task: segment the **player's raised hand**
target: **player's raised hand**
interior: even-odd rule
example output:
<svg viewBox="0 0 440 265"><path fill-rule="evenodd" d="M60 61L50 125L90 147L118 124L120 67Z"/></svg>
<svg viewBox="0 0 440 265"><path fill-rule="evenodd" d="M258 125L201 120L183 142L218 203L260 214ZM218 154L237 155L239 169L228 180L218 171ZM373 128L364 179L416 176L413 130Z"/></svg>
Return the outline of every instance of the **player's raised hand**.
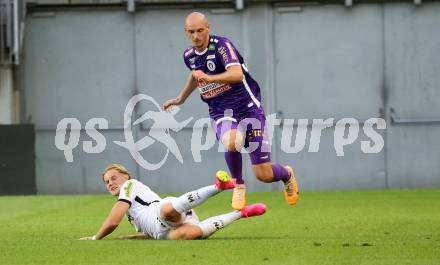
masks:
<svg viewBox="0 0 440 265"><path fill-rule="evenodd" d="M162 108L164 111L171 112L172 108L172 106L177 105L181 104L180 103L178 99L176 98L172 99L170 99L165 102L162 106Z"/></svg>

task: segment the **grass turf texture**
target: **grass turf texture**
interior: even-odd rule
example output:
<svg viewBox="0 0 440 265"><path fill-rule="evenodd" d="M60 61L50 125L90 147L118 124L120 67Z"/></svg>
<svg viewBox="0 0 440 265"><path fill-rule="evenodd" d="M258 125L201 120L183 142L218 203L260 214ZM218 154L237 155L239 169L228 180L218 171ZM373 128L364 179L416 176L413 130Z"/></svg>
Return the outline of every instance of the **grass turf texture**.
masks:
<svg viewBox="0 0 440 265"><path fill-rule="evenodd" d="M0 197L0 264L8 265L21 264L171 264L355 264L440 264L440 190L421 190L364 191L360 192L310 192L301 194L299 203L292 208L283 201L282 193L248 193L248 202L265 202L269 209L264 216L241 220L218 232L208 240L186 241L124 240L115 240L117 236L134 233L131 227L125 219L115 232L101 241L78 241L78 237L94 235L114 203L114 198L108 195L88 196L24 196ZM229 204L231 193L222 193L196 209L201 219L230 211Z"/></svg>

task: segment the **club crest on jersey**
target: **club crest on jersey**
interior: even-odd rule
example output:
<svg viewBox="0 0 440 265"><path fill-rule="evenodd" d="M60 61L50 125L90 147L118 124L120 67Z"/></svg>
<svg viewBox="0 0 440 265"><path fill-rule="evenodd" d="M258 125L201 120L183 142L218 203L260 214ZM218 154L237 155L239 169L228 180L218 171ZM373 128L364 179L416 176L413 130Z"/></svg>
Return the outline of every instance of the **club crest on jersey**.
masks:
<svg viewBox="0 0 440 265"><path fill-rule="evenodd" d="M214 62L212 61L207 61L207 67L210 71L214 71L216 67Z"/></svg>

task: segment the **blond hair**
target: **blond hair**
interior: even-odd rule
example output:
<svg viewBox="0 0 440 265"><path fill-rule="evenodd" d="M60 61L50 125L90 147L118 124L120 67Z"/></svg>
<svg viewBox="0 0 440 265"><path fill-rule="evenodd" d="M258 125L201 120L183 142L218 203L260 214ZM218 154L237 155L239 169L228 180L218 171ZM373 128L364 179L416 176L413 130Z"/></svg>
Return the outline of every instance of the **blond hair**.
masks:
<svg viewBox="0 0 440 265"><path fill-rule="evenodd" d="M131 179L131 175L129 171L122 165L120 164L116 164L117 163L113 164L109 164L104 170L101 175L103 181L104 179L104 175L110 170L114 169L118 171L119 173L128 175L129 179Z"/></svg>

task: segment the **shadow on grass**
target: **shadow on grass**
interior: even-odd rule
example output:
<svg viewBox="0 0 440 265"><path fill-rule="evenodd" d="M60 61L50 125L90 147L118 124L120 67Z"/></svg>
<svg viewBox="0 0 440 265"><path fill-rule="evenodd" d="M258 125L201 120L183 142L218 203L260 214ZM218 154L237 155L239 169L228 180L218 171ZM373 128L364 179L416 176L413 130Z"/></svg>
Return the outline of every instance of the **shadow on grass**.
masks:
<svg viewBox="0 0 440 265"><path fill-rule="evenodd" d="M216 237L205 239L203 240L269 240L267 239L274 240L282 240L289 239L289 237L287 236L232 236L228 237L226 236L224 237Z"/></svg>
<svg viewBox="0 0 440 265"><path fill-rule="evenodd" d="M216 237L204 239L197 239L197 241L204 240L214 241L219 240L229 240L227 241L234 240L282 240L289 239L289 237L287 236L247 236L249 237L242 236L244 237L237 236L239 237L232 236L228 237L226 236L224 237ZM110 238L106 240L111 240L122 241L120 240L127 241L142 241L146 240L163 241L174 241L172 240L156 240L149 238ZM192 241L190 240L175 240L178 241Z"/></svg>

